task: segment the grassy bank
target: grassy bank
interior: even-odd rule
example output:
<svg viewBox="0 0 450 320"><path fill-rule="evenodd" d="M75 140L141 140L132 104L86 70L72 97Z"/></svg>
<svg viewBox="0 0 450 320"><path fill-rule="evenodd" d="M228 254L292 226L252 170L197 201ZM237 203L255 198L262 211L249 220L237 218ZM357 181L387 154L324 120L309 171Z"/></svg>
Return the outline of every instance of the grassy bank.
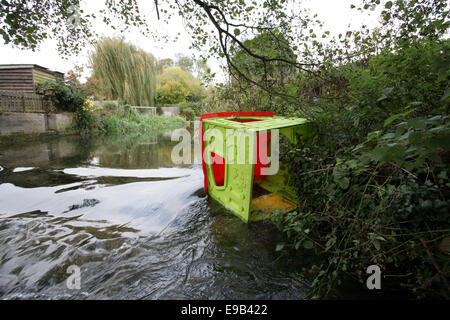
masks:
<svg viewBox="0 0 450 320"><path fill-rule="evenodd" d="M108 118L102 121L103 130L109 134L143 133L147 134L154 132L162 132L183 127L186 123L182 118L176 117L152 116L143 115L133 111L118 111Z"/></svg>
<svg viewBox="0 0 450 320"><path fill-rule="evenodd" d="M109 135L124 134L141 135L157 134L183 127L186 125L186 121L179 117L175 117L153 116L142 114L133 110L125 110L120 108L110 113L95 113L84 110L77 112L74 122L74 127L79 130L82 134L94 132L101 132Z"/></svg>

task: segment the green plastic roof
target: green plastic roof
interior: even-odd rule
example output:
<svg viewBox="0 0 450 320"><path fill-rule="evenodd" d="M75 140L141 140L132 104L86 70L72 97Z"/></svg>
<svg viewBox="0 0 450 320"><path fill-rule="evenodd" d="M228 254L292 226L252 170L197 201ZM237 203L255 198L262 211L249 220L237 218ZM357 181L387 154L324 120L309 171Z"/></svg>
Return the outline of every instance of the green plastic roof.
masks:
<svg viewBox="0 0 450 320"><path fill-rule="evenodd" d="M298 125L303 124L308 122L308 120L304 118L288 118L279 116L269 117L237 117L240 119L259 119L262 121L243 122L239 122L231 120L237 118L233 117L224 117L203 119L202 121L206 123L216 125L227 128L236 129L246 129L250 131L256 131L273 129L289 127Z"/></svg>

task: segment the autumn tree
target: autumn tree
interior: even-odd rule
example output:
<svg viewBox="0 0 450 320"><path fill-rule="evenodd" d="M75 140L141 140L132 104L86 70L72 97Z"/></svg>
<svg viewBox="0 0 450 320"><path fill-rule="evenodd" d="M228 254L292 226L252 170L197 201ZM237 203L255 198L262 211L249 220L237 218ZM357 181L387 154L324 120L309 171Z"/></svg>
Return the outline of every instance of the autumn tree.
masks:
<svg viewBox="0 0 450 320"><path fill-rule="evenodd" d="M157 76L157 82L158 102L163 100L167 103L174 104L179 102L188 101L197 101L201 99L205 94L205 90L200 80L195 78L191 73L184 70L181 67L175 66L169 67L163 70L162 74ZM165 98L163 97L167 94L174 96L173 94L169 94L171 89L179 91L179 87L183 87L183 92L185 93L184 98L177 99ZM168 83L170 83L170 86L164 86ZM177 98L183 96L177 94Z"/></svg>

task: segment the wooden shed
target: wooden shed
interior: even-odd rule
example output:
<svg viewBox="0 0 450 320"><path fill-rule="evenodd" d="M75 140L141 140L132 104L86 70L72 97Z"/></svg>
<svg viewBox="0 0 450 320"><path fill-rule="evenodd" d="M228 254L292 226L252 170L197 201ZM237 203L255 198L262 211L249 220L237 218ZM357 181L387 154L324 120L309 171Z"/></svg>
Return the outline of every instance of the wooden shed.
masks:
<svg viewBox="0 0 450 320"><path fill-rule="evenodd" d="M64 79L64 74L57 71L52 71L47 68L33 64L9 64L5 65L0 65L0 91L19 91L23 93L35 93L36 84L46 80L54 80L55 78Z"/></svg>

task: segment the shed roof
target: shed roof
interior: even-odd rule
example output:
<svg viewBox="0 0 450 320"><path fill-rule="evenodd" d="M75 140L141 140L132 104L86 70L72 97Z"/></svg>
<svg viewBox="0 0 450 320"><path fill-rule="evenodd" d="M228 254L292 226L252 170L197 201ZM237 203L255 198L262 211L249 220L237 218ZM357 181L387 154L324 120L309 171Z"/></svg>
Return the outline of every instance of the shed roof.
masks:
<svg viewBox="0 0 450 320"><path fill-rule="evenodd" d="M55 71L49 69L45 67L35 64L1 64L0 66L0 70L17 69L21 69L38 68L51 73L55 73L64 74L63 72Z"/></svg>

